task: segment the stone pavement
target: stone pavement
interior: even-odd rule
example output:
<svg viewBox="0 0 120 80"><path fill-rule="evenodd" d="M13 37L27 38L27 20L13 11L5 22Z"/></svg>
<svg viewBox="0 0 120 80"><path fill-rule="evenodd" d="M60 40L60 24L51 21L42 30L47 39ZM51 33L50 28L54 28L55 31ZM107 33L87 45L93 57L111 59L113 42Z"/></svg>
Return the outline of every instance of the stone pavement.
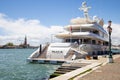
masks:
<svg viewBox="0 0 120 80"><path fill-rule="evenodd" d="M60 76L50 79L51 80L68 80L73 77L74 77L79 74L84 72L95 67L96 66L100 65L100 63L93 63L91 64L86 66L82 68L80 68L76 70L69 72Z"/></svg>
<svg viewBox="0 0 120 80"><path fill-rule="evenodd" d="M106 63L108 64L101 66L103 67L100 67L95 70L94 70L88 74L84 76L80 77L79 76L73 80L120 80L120 57L115 59L114 58L114 63Z"/></svg>

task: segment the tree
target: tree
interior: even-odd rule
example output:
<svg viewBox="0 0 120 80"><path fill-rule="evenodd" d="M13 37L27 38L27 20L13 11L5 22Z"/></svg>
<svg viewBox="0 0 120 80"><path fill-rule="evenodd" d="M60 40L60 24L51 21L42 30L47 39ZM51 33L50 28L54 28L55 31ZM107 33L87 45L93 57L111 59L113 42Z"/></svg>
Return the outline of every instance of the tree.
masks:
<svg viewBox="0 0 120 80"><path fill-rule="evenodd" d="M14 46L14 44L10 42L5 45L7 46Z"/></svg>

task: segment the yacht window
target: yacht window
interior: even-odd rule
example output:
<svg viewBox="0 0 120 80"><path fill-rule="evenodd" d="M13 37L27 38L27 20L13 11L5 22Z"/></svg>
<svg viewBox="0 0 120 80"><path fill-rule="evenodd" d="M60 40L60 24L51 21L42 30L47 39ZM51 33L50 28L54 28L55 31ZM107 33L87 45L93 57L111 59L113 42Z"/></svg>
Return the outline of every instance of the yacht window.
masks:
<svg viewBox="0 0 120 80"><path fill-rule="evenodd" d="M75 42L79 43L79 39L66 39L66 42L70 42L74 43Z"/></svg>
<svg viewBox="0 0 120 80"><path fill-rule="evenodd" d="M86 44L90 44L91 42L91 40L89 39L84 39L84 43Z"/></svg>
<svg viewBox="0 0 120 80"><path fill-rule="evenodd" d="M92 32L95 34L99 34L100 33L96 30Z"/></svg>
<svg viewBox="0 0 120 80"><path fill-rule="evenodd" d="M109 43L107 42L105 42L105 44L107 47Z"/></svg>
<svg viewBox="0 0 120 80"><path fill-rule="evenodd" d="M96 40L92 40L92 44L96 44Z"/></svg>

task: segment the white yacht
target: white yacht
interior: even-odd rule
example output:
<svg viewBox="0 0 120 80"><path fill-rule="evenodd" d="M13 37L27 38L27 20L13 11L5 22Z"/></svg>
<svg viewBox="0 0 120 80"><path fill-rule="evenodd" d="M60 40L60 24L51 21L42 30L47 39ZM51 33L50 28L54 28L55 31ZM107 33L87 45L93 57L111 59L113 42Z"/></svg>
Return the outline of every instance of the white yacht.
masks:
<svg viewBox="0 0 120 80"><path fill-rule="evenodd" d="M56 37L63 40L62 41L61 43L52 43L44 45L40 45L40 46L36 51L32 53L28 59L32 61L33 60L40 60L40 62L42 62L41 60L52 60L56 61L65 60L74 60L78 59L83 58L87 55L93 56L91 55L106 53L108 44L108 35L106 31L105 31L103 27L104 23L103 19L101 19L95 16L91 19L88 14L88 12L91 7L88 7L86 3L87 2L83 2L81 8L78 8L84 13L84 17L82 18L79 17L71 20L71 24L64 27L64 29L67 31L59 33L54 36Z"/></svg>

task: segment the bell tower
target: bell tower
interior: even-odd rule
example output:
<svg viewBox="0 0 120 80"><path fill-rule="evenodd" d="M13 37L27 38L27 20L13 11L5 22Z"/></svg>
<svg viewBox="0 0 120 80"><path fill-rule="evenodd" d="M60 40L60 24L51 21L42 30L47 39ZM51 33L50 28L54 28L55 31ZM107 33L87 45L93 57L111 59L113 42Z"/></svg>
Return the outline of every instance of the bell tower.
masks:
<svg viewBox="0 0 120 80"><path fill-rule="evenodd" d="M27 45L27 37L25 35L24 44L25 45Z"/></svg>

